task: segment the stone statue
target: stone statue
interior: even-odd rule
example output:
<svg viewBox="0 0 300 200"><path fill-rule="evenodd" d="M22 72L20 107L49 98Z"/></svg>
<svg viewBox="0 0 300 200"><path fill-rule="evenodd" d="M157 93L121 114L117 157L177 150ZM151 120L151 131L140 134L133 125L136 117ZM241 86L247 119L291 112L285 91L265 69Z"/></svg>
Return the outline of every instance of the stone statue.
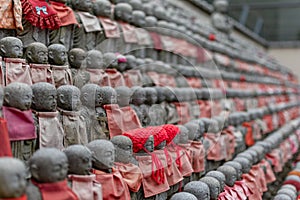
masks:
<svg viewBox="0 0 300 200"><path fill-rule="evenodd" d="M110 84L108 76L105 72L105 67L103 61L103 55L100 51L96 50L91 50L87 52L87 55L85 61L86 68L85 70L89 73L90 77L90 79L89 83L98 84L96 85L103 86L110 86Z"/></svg>
<svg viewBox="0 0 300 200"><path fill-rule="evenodd" d="M33 94L32 103L31 107L34 113L35 119L36 129L39 140L39 148L49 147L53 147L61 150L65 147L63 146L64 136L64 131L63 126L59 120L59 113L56 108L57 108L57 103L56 99L57 93L55 86L45 82L39 82L41 83L36 83L32 85L32 90Z"/></svg>
<svg viewBox="0 0 300 200"><path fill-rule="evenodd" d="M208 185L210 193L210 199L213 200L217 200L218 198L218 196L220 192L220 184L218 180L215 178L206 176L202 178L201 177L200 181L206 183Z"/></svg>
<svg viewBox="0 0 300 200"><path fill-rule="evenodd" d="M26 59L30 66L30 71L33 85L34 83L43 82L47 82L51 84L54 84L54 80L52 71L49 64L48 63L48 48L42 43L36 42L29 44L26 50L25 55Z"/></svg>
<svg viewBox="0 0 300 200"><path fill-rule="evenodd" d="M111 52L108 52L103 55L103 59L105 68L105 71L108 76L110 84L110 86L114 88L120 86L125 86L125 81L121 73L124 70L121 68L119 68L118 59L116 54ZM121 63L120 65L122 65Z"/></svg>
<svg viewBox="0 0 300 200"><path fill-rule="evenodd" d="M88 142L85 119L80 115L81 102L80 100L81 94L80 96L80 91L77 87L70 85L62 85L57 90L57 108L60 114L59 118L64 130L64 146L66 147L70 145L79 144L86 145Z"/></svg>
<svg viewBox="0 0 300 200"><path fill-rule="evenodd" d="M101 87L95 84L85 84L81 89L81 96L80 98L82 103L82 107L80 111L80 115L83 117L86 124L86 130L88 138L88 141L92 141L96 139L103 139L107 138L107 137L104 131L99 123L98 117L99 117L96 111L96 108L102 106L103 99Z"/></svg>
<svg viewBox="0 0 300 200"><path fill-rule="evenodd" d="M111 141L105 140L95 140L91 142L87 145L92 153L93 157L92 164L93 168L92 171L96 176L96 180L101 184L103 188L111 188L108 190L103 190L103 199L108 199L112 198L115 199L117 198L126 200L130 200L130 195L128 187L126 183L122 177L118 169L113 168L115 160L115 150L114 146Z"/></svg>
<svg viewBox="0 0 300 200"><path fill-rule="evenodd" d="M92 164L92 153L87 147L80 145L74 145L67 147L64 151L68 159L69 166L68 173L68 180L71 187L74 192L80 199L85 200L102 200L102 186L96 180L96 175L91 174Z"/></svg>
<svg viewBox="0 0 300 200"><path fill-rule="evenodd" d="M131 87L132 91L131 101L130 105L132 108L136 113L138 117L140 122L143 124L144 121L145 123L147 113L146 112L146 107L144 103L145 103L146 99L146 91L142 88L137 86L132 88Z"/></svg>
<svg viewBox="0 0 300 200"><path fill-rule="evenodd" d="M94 49L96 46L96 37L98 32L101 31L101 28L98 20L97 17L92 14L92 1L90 0L72 0L71 2L74 12L79 25L74 28L73 35L73 44L72 48L81 48L88 51Z"/></svg>
<svg viewBox="0 0 300 200"><path fill-rule="evenodd" d="M132 55L127 55L125 56L126 60L126 71L123 72L123 76L125 80L126 86L132 88L130 87L137 86L142 86L143 84L143 80L142 73L140 69L140 65L138 65L138 61L136 57ZM142 60L141 62L143 62ZM142 66L142 63L141 64Z"/></svg>
<svg viewBox="0 0 300 200"><path fill-rule="evenodd" d="M2 61L0 75L0 85L4 86L10 84L8 83L16 82L20 82L25 83L31 85L32 83L30 74L29 65L27 65L25 59L22 59L23 53L23 44L21 40L15 37L5 37L0 40L0 54L3 60Z"/></svg>
<svg viewBox="0 0 300 200"><path fill-rule="evenodd" d="M278 194L272 199L275 200L292 200L292 198L286 194Z"/></svg>
<svg viewBox="0 0 300 200"><path fill-rule="evenodd" d="M0 198L3 199L7 199L22 200L27 199L25 194L26 190L26 185L27 180L26 179L27 173L26 168L23 162L15 158L4 157L0 157L0 168L1 172L0 177L1 184L0 189Z"/></svg>
<svg viewBox="0 0 300 200"><path fill-rule="evenodd" d="M212 21L212 25L217 29L222 32L229 35L232 30L233 26L231 20L226 14L228 7L228 1L226 0L214 0L214 3L215 11L212 15L211 19Z"/></svg>
<svg viewBox="0 0 300 200"><path fill-rule="evenodd" d="M30 158L29 163L30 171L32 176L26 191L28 198L34 200L49 200L54 198L58 199L71 200L77 200L78 198L76 194L69 187L67 181L68 164L68 160L65 154L57 149L51 148L43 148L34 153L34 155Z"/></svg>
<svg viewBox="0 0 300 200"><path fill-rule="evenodd" d="M291 199L297 199L297 192L296 194L293 190L285 188L280 188L277 192L277 194L285 194L291 197Z"/></svg>
<svg viewBox="0 0 300 200"><path fill-rule="evenodd" d="M225 182L226 180L225 176L222 172L218 171L212 171L208 172L205 176L210 177L212 177L218 180L220 184L220 192L223 192L225 186Z"/></svg>
<svg viewBox="0 0 300 200"><path fill-rule="evenodd" d="M68 59L67 55L67 51L66 47L61 44L53 44L48 47L48 60L52 71L55 84L56 88L57 88L62 85L72 85L73 83L71 70L67 64Z"/></svg>
<svg viewBox="0 0 300 200"><path fill-rule="evenodd" d="M190 193L184 192L180 192L175 194L171 197L171 199L169 200L180 200L184 199L189 200L197 200L197 197Z"/></svg>
<svg viewBox="0 0 300 200"><path fill-rule="evenodd" d="M15 82L8 85L4 88L4 99L2 111L3 111L3 116L7 123L9 138L11 142L11 145L13 156L22 160L27 161L36 149L36 135L33 116L32 112L30 108L32 101L32 90L29 85L22 83Z"/></svg>
<svg viewBox="0 0 300 200"><path fill-rule="evenodd" d="M116 136L111 139L111 142L114 144L116 151L115 161L118 162L126 164L131 163L138 165L138 163L134 157L133 158L133 153L132 146L133 146L132 142L129 138L125 136L119 135L120 136Z"/></svg>
<svg viewBox="0 0 300 200"><path fill-rule="evenodd" d="M89 82L90 78L90 74L87 72L85 70L83 63L86 57L86 52L82 49L78 48L74 48L70 50L68 54L68 59L71 70L73 85L81 89L82 87L83 86Z"/></svg>
<svg viewBox="0 0 300 200"><path fill-rule="evenodd" d="M185 185L184 190L184 192L187 192L192 194L196 196L197 198L197 200L209 200L210 198L210 191L208 185L206 183L199 181L193 181Z"/></svg>

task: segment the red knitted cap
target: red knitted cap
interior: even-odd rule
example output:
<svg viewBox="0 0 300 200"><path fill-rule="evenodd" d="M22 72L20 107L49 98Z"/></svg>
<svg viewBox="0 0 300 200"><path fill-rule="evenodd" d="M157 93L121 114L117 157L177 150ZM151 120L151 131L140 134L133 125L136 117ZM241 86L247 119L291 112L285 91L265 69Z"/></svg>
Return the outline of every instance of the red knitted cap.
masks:
<svg viewBox="0 0 300 200"><path fill-rule="evenodd" d="M133 152L137 153L143 149L146 142L151 134L151 132L146 128L140 128L136 129L124 132L123 135L129 137L131 140L133 144Z"/></svg>
<svg viewBox="0 0 300 200"><path fill-rule="evenodd" d="M166 138L167 144L168 144L172 142L172 141L175 137L180 131L178 127L174 125L170 124L167 124L162 126L165 131L166 131L167 139Z"/></svg>
<svg viewBox="0 0 300 200"><path fill-rule="evenodd" d="M151 133L152 136L153 134L154 140L154 145L155 147L159 145L162 142L166 140L167 140L167 133L165 129L161 126L154 126L156 127L152 126L154 127L147 127Z"/></svg>

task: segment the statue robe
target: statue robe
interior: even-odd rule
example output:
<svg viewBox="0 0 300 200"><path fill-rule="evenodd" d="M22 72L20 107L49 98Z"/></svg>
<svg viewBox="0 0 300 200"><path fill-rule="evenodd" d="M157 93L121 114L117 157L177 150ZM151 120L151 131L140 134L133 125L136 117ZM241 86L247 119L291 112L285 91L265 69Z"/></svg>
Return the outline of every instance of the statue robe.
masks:
<svg viewBox="0 0 300 200"><path fill-rule="evenodd" d="M29 85L33 85L32 84L30 73L29 65L27 64L26 63L25 59L13 58L3 58L4 62L2 66L2 69L4 66L5 70L5 81L6 85L7 85L13 82L19 82L24 83Z"/></svg>
<svg viewBox="0 0 300 200"><path fill-rule="evenodd" d="M55 82L55 87L58 88L59 86L66 85L72 85L73 83L71 70L70 70L68 65L64 66L61 66L51 65L51 69L53 74L54 84Z"/></svg>
<svg viewBox="0 0 300 200"><path fill-rule="evenodd" d="M203 145L201 141L190 141L190 145L189 149L191 153L191 158L193 170L196 173L205 171L205 155L206 153Z"/></svg>
<svg viewBox="0 0 300 200"><path fill-rule="evenodd" d="M143 84L142 78L142 74L141 74L140 70L136 70L132 69L133 70L128 70L124 72L123 71L123 75L125 82L126 86L130 88L134 86L142 86Z"/></svg>
<svg viewBox="0 0 300 200"><path fill-rule="evenodd" d="M96 84L100 86L109 86L111 85L107 74L103 69L98 69L86 68L86 72L88 72L90 76L90 81L88 82Z"/></svg>
<svg viewBox="0 0 300 200"><path fill-rule="evenodd" d="M114 88L121 86L125 86L125 81L121 73L115 69L106 69L105 72L108 76L109 82L110 82L110 86Z"/></svg>
<svg viewBox="0 0 300 200"><path fill-rule="evenodd" d="M30 66L30 72L32 80L32 84L40 82L46 82L55 85L53 74L52 70L51 69L49 64L35 64L31 63Z"/></svg>

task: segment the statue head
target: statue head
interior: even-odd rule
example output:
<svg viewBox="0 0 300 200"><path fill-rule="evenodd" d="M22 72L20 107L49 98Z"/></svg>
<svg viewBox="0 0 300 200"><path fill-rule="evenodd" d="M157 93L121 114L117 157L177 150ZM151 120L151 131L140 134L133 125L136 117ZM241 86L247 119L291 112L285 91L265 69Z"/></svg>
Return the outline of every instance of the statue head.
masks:
<svg viewBox="0 0 300 200"><path fill-rule="evenodd" d="M134 10L132 13L132 23L137 26L140 27L144 27L146 23L145 20L146 15L145 14L143 11L139 10Z"/></svg>
<svg viewBox="0 0 300 200"><path fill-rule="evenodd" d="M126 64L125 62L126 66L126 70L135 69L137 68L137 58L135 56L131 55L127 55L125 56L126 58Z"/></svg>
<svg viewBox="0 0 300 200"><path fill-rule="evenodd" d="M146 16L145 21L145 26L148 27L156 27L157 23L157 18L153 16Z"/></svg>
<svg viewBox="0 0 300 200"><path fill-rule="evenodd" d="M92 152L86 147L82 145L72 145L63 150L67 157L69 165L68 174L81 175L89 175L92 167Z"/></svg>
<svg viewBox="0 0 300 200"><path fill-rule="evenodd" d="M156 90L157 94L157 102L158 104L164 102L165 100L164 89L165 88L161 87L158 86L153 88Z"/></svg>
<svg viewBox="0 0 300 200"><path fill-rule="evenodd" d="M70 50L68 54L68 60L71 68L78 69L82 67L82 64L86 57L86 52L82 49L78 48L74 48Z"/></svg>
<svg viewBox="0 0 300 200"><path fill-rule="evenodd" d="M187 128L185 126L181 125L176 125L178 126L180 131L175 137L173 140L174 143L177 144L187 144L188 142L189 132Z"/></svg>
<svg viewBox="0 0 300 200"><path fill-rule="evenodd" d="M117 56L116 54L111 52L107 52L106 54L105 52L103 56L104 68L111 68L118 69L118 61Z"/></svg>
<svg viewBox="0 0 300 200"><path fill-rule="evenodd" d="M113 167L115 160L115 148L112 142L107 140L102 139L100 140L95 140L87 144L87 146L92 153L93 157L93 168L97 169L98 170L109 170Z"/></svg>
<svg viewBox="0 0 300 200"><path fill-rule="evenodd" d="M236 170L237 176L237 180L241 180L241 177L243 173L242 169L243 170L242 166L239 162L233 161L229 161L224 163L225 167L227 165L232 167Z"/></svg>
<svg viewBox="0 0 300 200"><path fill-rule="evenodd" d="M215 178L206 176L202 178L201 177L200 181L206 183L208 185L210 193L210 199L213 200L217 200L218 198L218 196L220 192L220 184L218 180Z"/></svg>
<svg viewBox="0 0 300 200"><path fill-rule="evenodd" d="M104 86L106 87L101 87L100 89L100 93L103 98L102 103L102 105L111 104L116 104L117 102L117 94L115 90L115 89L109 86Z"/></svg>
<svg viewBox="0 0 300 200"><path fill-rule="evenodd" d="M87 107L90 108L94 109L94 108L102 105L103 97L101 92L101 87L95 84L85 84L81 89L81 94L80 99L82 103L82 105Z"/></svg>
<svg viewBox="0 0 300 200"><path fill-rule="evenodd" d="M61 44L53 44L48 47L48 60L50 64L58 65L61 66L66 64L67 62L67 50L65 46Z"/></svg>
<svg viewBox="0 0 300 200"><path fill-rule="evenodd" d="M23 44L21 40L15 37L5 37L0 40L0 55L5 58L22 58L23 54Z"/></svg>
<svg viewBox="0 0 300 200"><path fill-rule="evenodd" d="M190 122L187 123L183 125L188 129L188 136L189 140L193 140L192 141L196 139L196 135L198 131L199 133L199 127L196 123Z"/></svg>
<svg viewBox="0 0 300 200"><path fill-rule="evenodd" d="M60 86L57 90L57 106L62 109L64 110L71 111L77 111L79 110L81 105L80 96L80 92L79 88L76 87L71 85L62 85L64 86Z"/></svg>
<svg viewBox="0 0 300 200"><path fill-rule="evenodd" d="M228 165L225 165L221 166L216 170L221 172L225 175L226 181L225 179L225 184L231 187L235 184L235 182L237 179L237 171L232 167Z"/></svg>
<svg viewBox="0 0 300 200"><path fill-rule="evenodd" d="M145 87L144 89L146 93L146 99L145 104L152 105L156 103L157 101L157 91L152 87Z"/></svg>
<svg viewBox="0 0 300 200"><path fill-rule="evenodd" d="M220 184L220 193L224 190L225 184L226 179L224 174L222 172L218 171L212 171L208 172L205 176L210 177L212 177L218 180Z"/></svg>
<svg viewBox="0 0 300 200"><path fill-rule="evenodd" d="M8 84L4 89L4 98L3 105L9 107L13 107L23 111L25 110L29 110L31 106L32 100L32 90L30 86L26 84L17 82L15 82Z"/></svg>
<svg viewBox="0 0 300 200"><path fill-rule="evenodd" d="M184 190L182 191L190 193L196 196L198 200L200 199L203 200L210 200L210 193L208 185L206 183L199 181L191 181L184 186Z"/></svg>
<svg viewBox="0 0 300 200"><path fill-rule="evenodd" d="M5 157L1 157L0 160L0 171L1 169L0 178L0 183L1 181L0 190L0 198L3 199L11 199L20 197L24 195L26 190L27 181L26 179L27 171L25 166L23 162L15 158Z"/></svg>
<svg viewBox="0 0 300 200"><path fill-rule="evenodd" d="M228 1L226 0L214 0L213 4L215 8L215 10L222 13L226 13L228 9Z"/></svg>
<svg viewBox="0 0 300 200"><path fill-rule="evenodd" d="M291 197L286 194L276 194L278 195L274 196L273 200L293 200Z"/></svg>
<svg viewBox="0 0 300 200"><path fill-rule="evenodd" d="M90 12L92 7L92 1L90 0L71 0L70 2L72 6L73 9L76 10L81 11Z"/></svg>
<svg viewBox="0 0 300 200"><path fill-rule="evenodd" d="M130 88L132 89L131 104L137 105L141 105L144 104L144 103L146 99L146 94L145 90L141 87L137 86Z"/></svg>
<svg viewBox="0 0 300 200"><path fill-rule="evenodd" d="M120 107L124 107L129 106L130 102L130 100L132 93L131 89L125 86L121 86L116 88L115 89L115 90L117 94L117 103Z"/></svg>
<svg viewBox="0 0 300 200"><path fill-rule="evenodd" d="M133 146L132 142L129 137L124 136L120 135L112 138L111 141L113 144L116 150L115 160L116 162L127 163L131 163L133 160Z"/></svg>
<svg viewBox="0 0 300 200"><path fill-rule="evenodd" d="M277 192L277 194L284 194L288 195L291 199L297 199L297 193L290 189L286 188L280 188Z"/></svg>
<svg viewBox="0 0 300 200"><path fill-rule="evenodd" d="M150 135L147 140L145 144L144 143L144 147L147 151L152 152L154 151L154 136L152 135Z"/></svg>
<svg viewBox="0 0 300 200"><path fill-rule="evenodd" d="M33 94L32 101L32 109L39 111L51 112L56 111L57 101L56 99L57 95L57 91L54 85L44 82L38 82L40 83L36 83L31 86Z"/></svg>
<svg viewBox="0 0 300 200"><path fill-rule="evenodd" d="M109 17L110 19L111 15L111 3L107 0L97 0L93 2L93 13L97 16Z"/></svg>
<svg viewBox="0 0 300 200"><path fill-rule="evenodd" d="M117 5L116 3L114 10L114 14L115 20L119 20L124 21L130 23L132 20L132 12L133 10L131 5L127 3L118 3Z"/></svg>
<svg viewBox="0 0 300 200"><path fill-rule="evenodd" d="M62 181L67 178L68 166L68 161L67 157L64 153L57 149L53 148L43 148L38 150L37 150L30 159L29 162L30 171L33 179L37 182L42 183L53 183Z"/></svg>
<svg viewBox="0 0 300 200"><path fill-rule="evenodd" d="M130 0L129 3L132 7L134 11L135 10L142 10L143 8L142 1L140 0Z"/></svg>
<svg viewBox="0 0 300 200"><path fill-rule="evenodd" d="M243 157L236 157L233 161L240 163L240 164L242 167L242 172L244 173L248 173L250 170L252 165L249 160Z"/></svg>
<svg viewBox="0 0 300 200"><path fill-rule="evenodd" d="M175 194L171 197L171 199L169 200L183 200L181 199L190 200L197 200L197 196L196 198L195 195L192 194L187 192L180 192Z"/></svg>
<svg viewBox="0 0 300 200"><path fill-rule="evenodd" d="M26 47L25 55L26 59L29 63L42 64L47 64L48 62L48 48L42 43L38 42L34 42L34 43L29 44L27 48Z"/></svg>
<svg viewBox="0 0 300 200"><path fill-rule="evenodd" d="M87 69L88 68L95 69L103 69L103 56L101 52L97 50L91 50L87 52L87 55L85 60L86 64Z"/></svg>

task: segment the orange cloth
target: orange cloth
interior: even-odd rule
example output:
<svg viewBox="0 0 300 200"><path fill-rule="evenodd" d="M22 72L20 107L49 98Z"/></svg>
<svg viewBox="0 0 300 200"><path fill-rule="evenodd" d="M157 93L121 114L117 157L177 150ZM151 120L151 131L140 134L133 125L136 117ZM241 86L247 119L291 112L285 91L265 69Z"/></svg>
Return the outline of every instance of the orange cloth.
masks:
<svg viewBox="0 0 300 200"><path fill-rule="evenodd" d="M254 145L255 142L253 136L253 131L252 122L244 122L243 125L246 129L247 127L247 132L245 136L245 142L247 146L250 146Z"/></svg>
<svg viewBox="0 0 300 200"><path fill-rule="evenodd" d="M6 71L6 85L7 85L13 82L19 82L24 83L29 85L33 85L32 84L30 73L29 65L27 65L25 59L13 58L4 58L5 65Z"/></svg>
<svg viewBox="0 0 300 200"><path fill-rule="evenodd" d="M0 22L0 28L3 29L17 29L21 31L23 31L22 20L22 10L21 1L19 0L0 0L0 6L1 4L0 11L0 16L2 16L2 20Z"/></svg>
<svg viewBox="0 0 300 200"><path fill-rule="evenodd" d="M292 171L287 174L289 175L295 175L300 177L300 171Z"/></svg>

